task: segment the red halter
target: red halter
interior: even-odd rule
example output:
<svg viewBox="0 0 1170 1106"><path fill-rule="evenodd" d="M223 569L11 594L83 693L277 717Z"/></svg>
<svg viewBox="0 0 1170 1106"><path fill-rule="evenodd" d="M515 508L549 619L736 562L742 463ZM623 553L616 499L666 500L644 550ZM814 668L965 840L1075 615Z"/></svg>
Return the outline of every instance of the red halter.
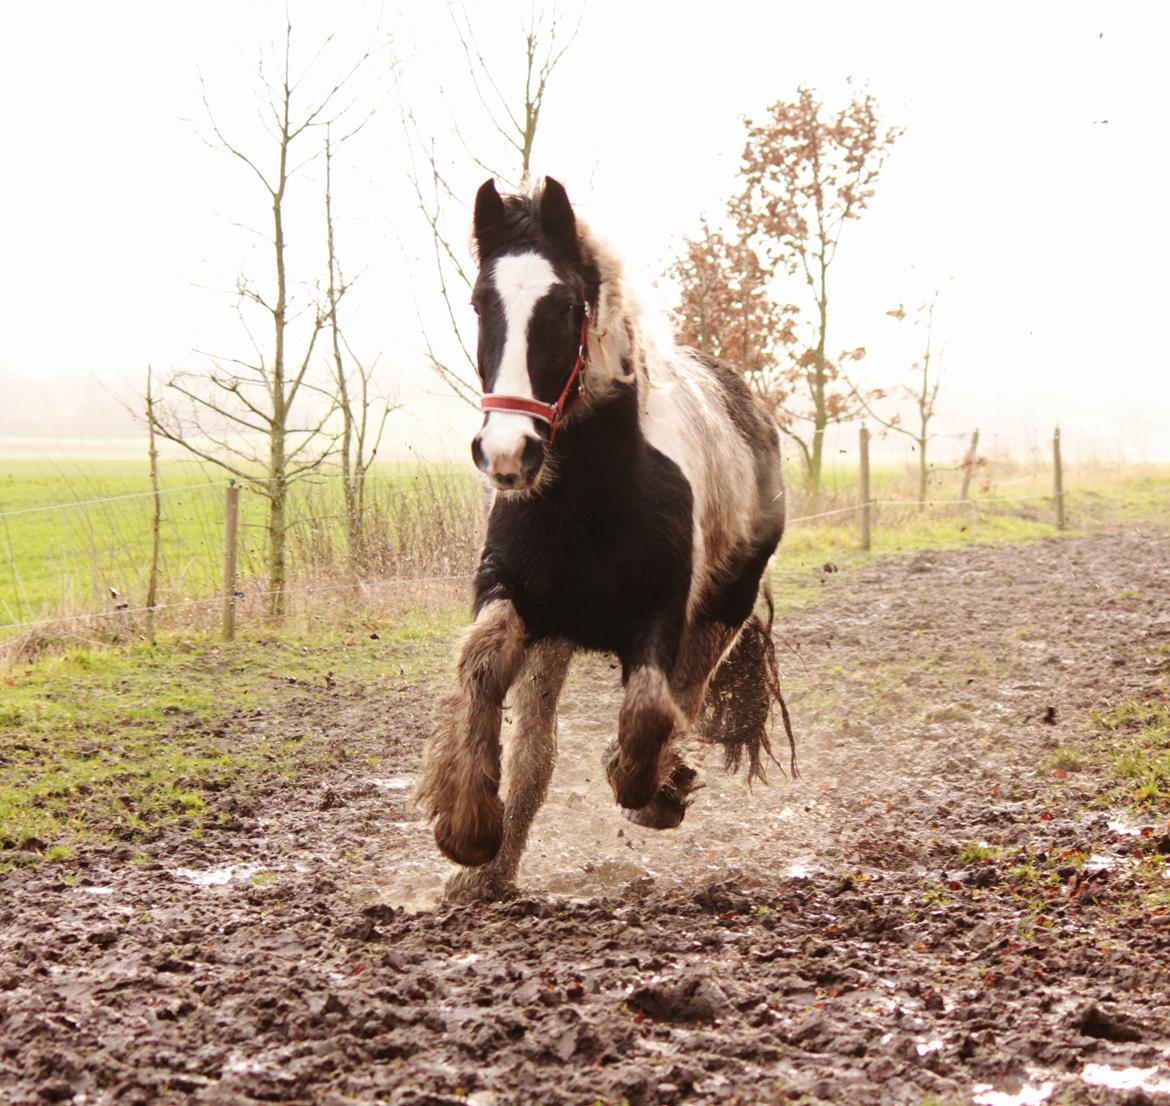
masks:
<svg viewBox="0 0 1170 1106"><path fill-rule="evenodd" d="M573 385L584 370L587 358L588 324L587 312L582 323L579 348L576 360L560 395L554 404L547 404L537 400L518 396L486 394L481 398L481 409L486 412L500 411L524 414L545 422L550 428L549 445L553 443L559 425L580 395L580 390L572 402L566 402Z"/></svg>

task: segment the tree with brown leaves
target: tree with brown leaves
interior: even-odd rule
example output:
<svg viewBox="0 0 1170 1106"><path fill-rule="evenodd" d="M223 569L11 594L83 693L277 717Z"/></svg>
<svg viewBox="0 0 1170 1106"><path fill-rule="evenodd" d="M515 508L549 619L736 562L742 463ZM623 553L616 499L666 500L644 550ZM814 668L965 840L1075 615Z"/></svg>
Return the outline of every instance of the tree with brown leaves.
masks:
<svg viewBox="0 0 1170 1106"><path fill-rule="evenodd" d="M776 411L776 375L781 361L787 361L786 349L795 341L795 306L776 304L769 293L769 275L747 241L730 239L703 220L698 236L684 239L684 254L673 263L667 273L679 283L681 295L677 313L679 341L735 369Z"/></svg>
<svg viewBox="0 0 1170 1106"><path fill-rule="evenodd" d="M835 260L846 222L859 218L874 194L879 173L900 130L880 127L876 101L870 93L861 93L837 113L828 113L809 88L800 87L794 100L774 103L761 123L746 120L747 136L740 173L745 188L731 206L731 214L744 239L754 247L764 273L779 286L790 276L803 282L811 309L789 345L790 362L780 362L771 382L780 426L800 448L811 495L820 489L826 426L856 414L857 403L842 377L843 363L865 356L860 347L829 356L829 271Z"/></svg>

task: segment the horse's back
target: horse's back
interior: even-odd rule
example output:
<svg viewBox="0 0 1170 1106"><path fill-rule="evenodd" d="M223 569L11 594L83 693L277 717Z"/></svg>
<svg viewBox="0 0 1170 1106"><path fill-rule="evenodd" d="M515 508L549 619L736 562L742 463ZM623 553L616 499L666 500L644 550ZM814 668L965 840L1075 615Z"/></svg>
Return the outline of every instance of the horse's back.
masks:
<svg viewBox="0 0 1170 1106"><path fill-rule="evenodd" d="M682 471L692 489L695 554L691 598L692 609L724 577L746 571L757 577L783 533L785 506L778 431L773 420L740 377L724 365L686 349L678 349L659 361L651 378L644 419L645 432L650 443L672 458Z"/></svg>

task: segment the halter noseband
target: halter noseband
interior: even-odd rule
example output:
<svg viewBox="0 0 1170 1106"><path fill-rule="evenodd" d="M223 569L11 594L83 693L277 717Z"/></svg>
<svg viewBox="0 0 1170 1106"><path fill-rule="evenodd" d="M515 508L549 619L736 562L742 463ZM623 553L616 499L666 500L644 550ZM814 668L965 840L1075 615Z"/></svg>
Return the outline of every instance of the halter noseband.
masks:
<svg viewBox="0 0 1170 1106"><path fill-rule="evenodd" d="M589 319L587 310L582 323L577 357L563 389L555 403L547 404L537 400L518 396L486 394L481 398L481 409L486 412L499 411L523 414L545 422L549 427L549 445L554 441L558 427L580 395L580 389L571 402L567 400L573 385L583 372L586 363Z"/></svg>

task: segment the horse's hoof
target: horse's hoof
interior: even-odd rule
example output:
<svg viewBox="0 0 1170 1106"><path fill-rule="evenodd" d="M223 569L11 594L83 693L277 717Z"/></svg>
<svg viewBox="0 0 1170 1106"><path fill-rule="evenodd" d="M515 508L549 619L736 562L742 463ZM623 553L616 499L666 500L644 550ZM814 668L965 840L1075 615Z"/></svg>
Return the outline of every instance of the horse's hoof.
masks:
<svg viewBox="0 0 1170 1106"><path fill-rule="evenodd" d="M652 764L648 766L638 766L631 771L618 757L610 766L608 777L615 799L620 806L627 809L638 810L650 803L655 798L656 784L656 766Z"/></svg>
<svg viewBox="0 0 1170 1106"><path fill-rule="evenodd" d="M661 830L677 828L685 818L686 805L675 797L664 794L660 791L648 804L639 809L622 808L622 814L628 821L646 828Z"/></svg>
<svg viewBox="0 0 1170 1106"><path fill-rule="evenodd" d="M650 802L654 795L656 787L656 764L630 766L629 762L623 755L619 745L613 741L602 758L607 778L616 801L623 808L638 809Z"/></svg>
<svg viewBox="0 0 1170 1106"><path fill-rule="evenodd" d="M458 872L447 881L444 887L443 902L459 905L498 901L514 897L519 892L514 882L479 868Z"/></svg>
<svg viewBox="0 0 1170 1106"><path fill-rule="evenodd" d="M635 824L654 829L672 829L681 824L684 819L690 794L700 786L696 784L697 772L678 758L663 785L657 791L648 803L639 808L623 807L623 814L625 818Z"/></svg>
<svg viewBox="0 0 1170 1106"><path fill-rule="evenodd" d="M495 858L501 848L503 835L502 817L493 818L480 822L475 834L459 834L454 831L450 819L442 817L436 822L434 833L436 844L443 854L456 863L471 868L482 866Z"/></svg>

